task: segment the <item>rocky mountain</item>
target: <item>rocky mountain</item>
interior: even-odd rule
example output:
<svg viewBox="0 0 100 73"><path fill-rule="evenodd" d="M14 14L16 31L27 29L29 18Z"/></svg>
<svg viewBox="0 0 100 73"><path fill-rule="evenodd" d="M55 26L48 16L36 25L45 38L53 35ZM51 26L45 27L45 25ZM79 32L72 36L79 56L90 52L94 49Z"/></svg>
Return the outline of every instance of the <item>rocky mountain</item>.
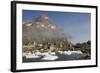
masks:
<svg viewBox="0 0 100 73"><path fill-rule="evenodd" d="M32 40L37 41L46 41L44 42L49 41L60 40L64 39L62 40L67 40L66 34L51 20L48 16L44 15L40 16L38 16L33 18L32 21L24 23L23 26L23 42L27 41L32 42Z"/></svg>

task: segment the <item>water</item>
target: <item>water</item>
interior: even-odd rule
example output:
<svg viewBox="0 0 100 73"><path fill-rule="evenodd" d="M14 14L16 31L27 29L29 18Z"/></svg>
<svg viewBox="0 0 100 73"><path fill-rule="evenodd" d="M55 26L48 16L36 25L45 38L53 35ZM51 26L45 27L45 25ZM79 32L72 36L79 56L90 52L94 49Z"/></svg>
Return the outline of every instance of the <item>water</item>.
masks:
<svg viewBox="0 0 100 73"><path fill-rule="evenodd" d="M75 60L83 60L90 59L90 58L87 54L83 53L80 51L64 51L52 52L48 52L40 53L39 51L32 54L33 53L23 53L23 61L24 63L29 62L40 62L53 61L62 61Z"/></svg>

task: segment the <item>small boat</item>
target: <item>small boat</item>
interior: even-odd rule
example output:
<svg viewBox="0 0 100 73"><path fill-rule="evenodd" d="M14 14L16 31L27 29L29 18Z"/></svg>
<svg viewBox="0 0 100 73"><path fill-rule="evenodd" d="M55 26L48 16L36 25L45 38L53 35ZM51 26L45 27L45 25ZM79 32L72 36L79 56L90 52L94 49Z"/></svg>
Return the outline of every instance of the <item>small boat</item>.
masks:
<svg viewBox="0 0 100 73"><path fill-rule="evenodd" d="M30 53L23 53L23 57L24 56L27 58L39 58L41 57L33 53L28 52Z"/></svg>
<svg viewBox="0 0 100 73"><path fill-rule="evenodd" d="M47 55L45 56L40 60L54 60L58 59L58 56L51 55Z"/></svg>
<svg viewBox="0 0 100 73"><path fill-rule="evenodd" d="M72 51L72 53L80 54L84 54L80 51Z"/></svg>
<svg viewBox="0 0 100 73"><path fill-rule="evenodd" d="M40 56L38 55L41 55L41 52L38 51L33 54Z"/></svg>
<svg viewBox="0 0 100 73"><path fill-rule="evenodd" d="M70 55L73 53L70 51L64 51L63 54Z"/></svg>
<svg viewBox="0 0 100 73"><path fill-rule="evenodd" d="M50 55L55 55L57 53L53 52L49 52Z"/></svg>
<svg viewBox="0 0 100 73"><path fill-rule="evenodd" d="M58 51L58 53L63 54L63 51Z"/></svg>
<svg viewBox="0 0 100 73"><path fill-rule="evenodd" d="M40 56L33 54L31 55L27 55L26 58L40 58Z"/></svg>
<svg viewBox="0 0 100 73"><path fill-rule="evenodd" d="M50 54L48 52L44 52L40 54L43 56L46 56Z"/></svg>

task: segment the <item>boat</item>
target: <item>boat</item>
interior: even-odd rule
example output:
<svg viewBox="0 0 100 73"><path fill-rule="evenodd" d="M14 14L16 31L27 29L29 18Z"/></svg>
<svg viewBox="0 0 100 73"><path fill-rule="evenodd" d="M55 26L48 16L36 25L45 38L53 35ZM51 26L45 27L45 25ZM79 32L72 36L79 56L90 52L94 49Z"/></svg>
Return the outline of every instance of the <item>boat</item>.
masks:
<svg viewBox="0 0 100 73"><path fill-rule="evenodd" d="M53 60L51 61L58 59L58 56L51 55L47 55L45 56L40 60Z"/></svg>
<svg viewBox="0 0 100 73"><path fill-rule="evenodd" d="M26 58L40 58L40 56L33 54L31 55L27 55Z"/></svg>

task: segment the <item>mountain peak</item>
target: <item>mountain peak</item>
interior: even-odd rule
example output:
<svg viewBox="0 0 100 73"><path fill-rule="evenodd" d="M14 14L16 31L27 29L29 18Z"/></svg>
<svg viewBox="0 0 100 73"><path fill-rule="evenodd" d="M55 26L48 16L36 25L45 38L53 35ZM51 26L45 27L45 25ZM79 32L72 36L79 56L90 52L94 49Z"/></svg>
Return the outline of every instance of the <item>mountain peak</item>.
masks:
<svg viewBox="0 0 100 73"><path fill-rule="evenodd" d="M42 16L32 17L34 18L30 21L32 22L27 22L23 24L27 27L31 27L32 26L38 28L39 28L43 29L41 28L46 29L56 29L57 27L55 23L46 15L40 15Z"/></svg>
<svg viewBox="0 0 100 73"><path fill-rule="evenodd" d="M27 39L28 41L33 40L41 41L40 40L42 41L43 39L48 40L52 40L57 39L66 38L66 34L63 34L65 33L61 30L59 28L54 22L55 21L51 21L53 20L46 15L42 15L40 16L34 17L31 22L27 22L24 24L23 25L23 39Z"/></svg>

